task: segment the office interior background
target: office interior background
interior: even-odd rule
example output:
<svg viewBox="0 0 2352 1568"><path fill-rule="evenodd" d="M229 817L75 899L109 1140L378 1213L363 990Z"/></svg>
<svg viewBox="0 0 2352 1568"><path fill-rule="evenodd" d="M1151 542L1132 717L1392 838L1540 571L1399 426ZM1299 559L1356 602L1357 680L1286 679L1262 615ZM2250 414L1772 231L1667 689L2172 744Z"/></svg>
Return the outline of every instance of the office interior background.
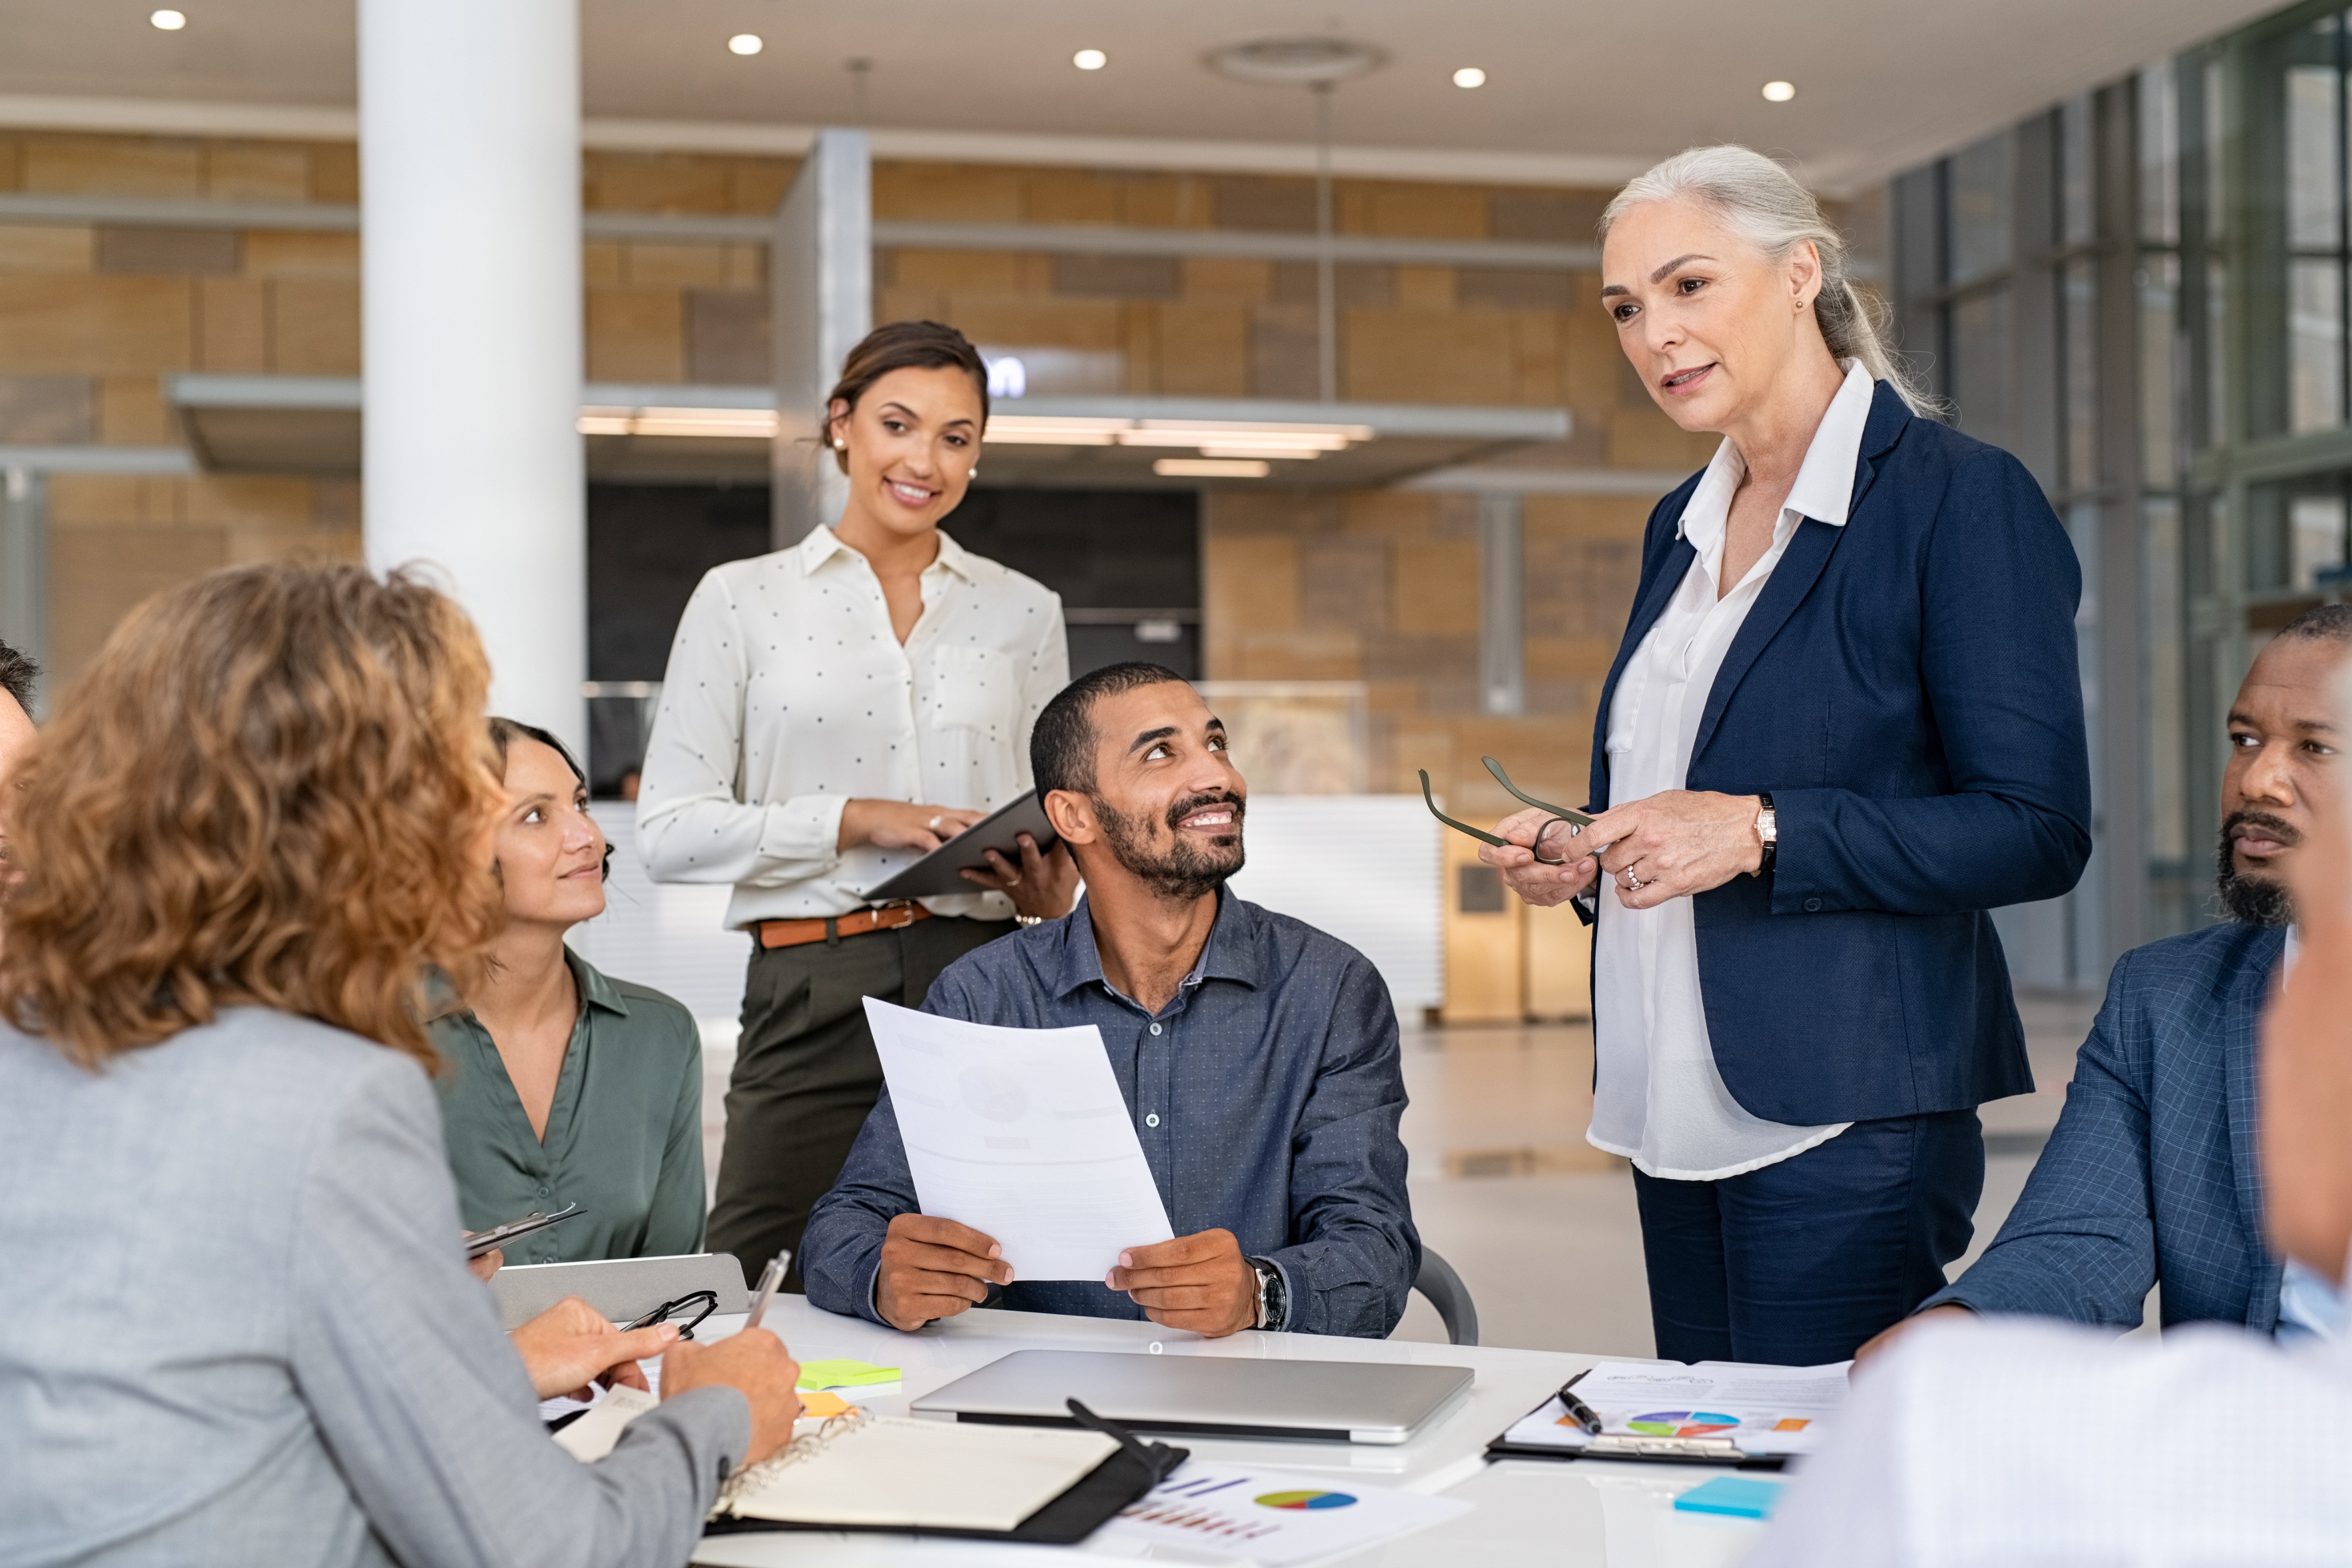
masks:
<svg viewBox="0 0 2352 1568"><path fill-rule="evenodd" d="M547 678L581 692L556 726L583 742L618 856L613 912L579 939L607 969L684 996L705 1021L714 1142L746 943L718 926L724 889L653 887L635 866L626 799L678 610L705 569L793 538L824 498L797 440L843 347L870 322L928 316L961 327L990 360L996 413L975 490L947 530L1063 595L1075 671L1140 656L1204 682L1234 726L1255 798L1244 893L1330 927L1381 963L1409 1029L1416 1211L1479 1296L1489 1342L1647 1354L1649 1329L1625 1167L1582 1143L1591 1066L1585 940L1570 914L1525 910L1421 810L1415 771L1472 819L1508 809L1482 756L1546 799L1582 799L1596 699L1627 610L1650 507L1714 450L1653 406L1597 304L1595 218L1618 183L1685 144L1738 139L1788 159L1827 199L1910 358L1962 427L2022 458L2067 525L2085 569L2079 631L2098 802L2093 867L2068 897L1999 915L2034 1041L2039 1092L1986 1109L1993 1159L1979 1245L2003 1214L2061 1103L2074 1047L2119 952L2208 921L2224 708L2252 653L2286 619L2352 582L2351 16L2338 5L1987 4L1887 28L1867 5L1703 4L1664 19L1490 0L1433 14L1389 0L1329 14L1290 5L822 8L788 0L586 0L545 42L577 82L579 198L577 255L546 286L577 292L584 486L555 500L551 575L498 588L572 616ZM365 428L377 371L365 363L359 89L352 7L192 0L184 7L23 0L0 16L0 637L43 659L54 705L124 611L158 587L224 563L295 555L361 558L380 480L362 455L396 452L413 496L469 480ZM440 148L401 141L394 105L369 160L429 205ZM477 238L495 252L513 215L489 212ZM1402 1332L1438 1337L1420 1302Z"/></svg>

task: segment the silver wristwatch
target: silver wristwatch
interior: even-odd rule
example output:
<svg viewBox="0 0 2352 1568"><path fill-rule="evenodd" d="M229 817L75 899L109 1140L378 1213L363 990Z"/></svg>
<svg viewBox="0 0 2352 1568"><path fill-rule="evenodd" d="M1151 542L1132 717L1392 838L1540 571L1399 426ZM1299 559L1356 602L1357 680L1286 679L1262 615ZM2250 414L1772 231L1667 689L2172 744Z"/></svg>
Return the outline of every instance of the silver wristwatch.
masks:
<svg viewBox="0 0 2352 1568"><path fill-rule="evenodd" d="M1768 792L1759 795L1760 808L1755 825L1761 846L1759 864L1753 875L1759 876L1773 868L1777 854L1777 826L1776 812L1772 797Z"/></svg>
<svg viewBox="0 0 2352 1568"><path fill-rule="evenodd" d="M1287 1317L1286 1294L1281 1274L1270 1262L1260 1258L1246 1258L1256 1277L1256 1304L1252 1327L1258 1329L1279 1329Z"/></svg>

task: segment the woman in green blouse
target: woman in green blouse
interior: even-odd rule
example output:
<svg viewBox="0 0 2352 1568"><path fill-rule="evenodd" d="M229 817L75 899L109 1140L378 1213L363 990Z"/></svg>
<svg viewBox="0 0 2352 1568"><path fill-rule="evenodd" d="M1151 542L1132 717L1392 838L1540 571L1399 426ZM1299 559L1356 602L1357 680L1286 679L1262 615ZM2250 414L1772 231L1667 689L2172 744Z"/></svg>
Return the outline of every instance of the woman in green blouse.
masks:
<svg viewBox="0 0 2352 1568"><path fill-rule="evenodd" d="M696 1253L703 1247L706 1201L700 1121L702 1081L698 1030L688 1008L662 993L605 976L565 946L571 927L604 912L607 842L591 814L583 770L552 734L507 719L489 721L509 801L495 838L506 917L484 981L464 1006L434 1021L430 1034L446 1064L440 1079L446 1138L467 1228L478 1231L537 1210L581 1205L582 1215L526 1237L505 1250L509 1265Z"/></svg>

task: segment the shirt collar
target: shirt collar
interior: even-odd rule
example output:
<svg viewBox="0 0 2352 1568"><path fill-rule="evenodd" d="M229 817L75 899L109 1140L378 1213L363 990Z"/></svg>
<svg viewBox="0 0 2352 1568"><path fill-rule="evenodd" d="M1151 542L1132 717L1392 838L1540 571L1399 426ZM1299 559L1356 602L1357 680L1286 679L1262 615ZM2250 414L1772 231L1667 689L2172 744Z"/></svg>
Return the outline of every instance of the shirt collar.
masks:
<svg viewBox="0 0 2352 1568"><path fill-rule="evenodd" d="M567 963L572 972L584 1005L596 1007L621 1016L627 1016L630 1009L619 991L609 979L567 945L564 951Z"/></svg>
<svg viewBox="0 0 2352 1568"><path fill-rule="evenodd" d="M795 550L804 575L813 575L835 556L856 557L857 552L841 542L830 525L813 528ZM939 531L939 553L926 572L944 568L956 574L969 583L975 582L974 557L943 530Z"/></svg>
<svg viewBox="0 0 2352 1568"><path fill-rule="evenodd" d="M1218 910L1204 949L1179 991L1209 978L1234 980L1255 990L1263 978L1251 907L1220 888ZM1057 1000L1092 984L1111 988L1104 973L1091 920L1089 899L1082 897L1076 908L1061 921L1062 942L1050 989Z"/></svg>
<svg viewBox="0 0 2352 1568"><path fill-rule="evenodd" d="M1873 406L1876 384L1858 360L1846 361L1846 375L1817 428L1783 508L1802 517L1841 528L1847 521L1864 432ZM1731 500L1745 470L1736 446L1727 437L1718 447L1678 524L1678 536L1686 537L1703 555L1714 547L1726 526Z"/></svg>

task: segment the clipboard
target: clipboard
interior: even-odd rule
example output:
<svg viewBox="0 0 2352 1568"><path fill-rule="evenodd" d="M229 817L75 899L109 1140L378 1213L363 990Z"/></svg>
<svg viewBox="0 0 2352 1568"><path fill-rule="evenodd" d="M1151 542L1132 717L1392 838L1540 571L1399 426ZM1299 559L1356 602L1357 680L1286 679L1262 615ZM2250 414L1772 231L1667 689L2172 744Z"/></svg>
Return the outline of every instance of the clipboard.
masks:
<svg viewBox="0 0 2352 1568"><path fill-rule="evenodd" d="M1530 1458L1563 1462L1590 1459L1709 1465L1747 1470L1779 1471L1786 1467L1789 1455L1748 1455L1729 1438L1648 1436L1627 1434L1605 1434L1574 1447L1510 1442L1507 1430L1491 1440L1485 1450L1486 1458ZM1558 1402L1555 1394L1535 1408L1531 1415Z"/></svg>
<svg viewBox="0 0 2352 1568"><path fill-rule="evenodd" d="M1019 860L1018 835L1026 832L1034 838L1041 853L1049 851L1058 839L1035 790L1032 789L897 872L862 895L870 903L887 903L920 898L975 894L988 891L961 878L962 869L988 870L985 850L993 849L1017 865Z"/></svg>

